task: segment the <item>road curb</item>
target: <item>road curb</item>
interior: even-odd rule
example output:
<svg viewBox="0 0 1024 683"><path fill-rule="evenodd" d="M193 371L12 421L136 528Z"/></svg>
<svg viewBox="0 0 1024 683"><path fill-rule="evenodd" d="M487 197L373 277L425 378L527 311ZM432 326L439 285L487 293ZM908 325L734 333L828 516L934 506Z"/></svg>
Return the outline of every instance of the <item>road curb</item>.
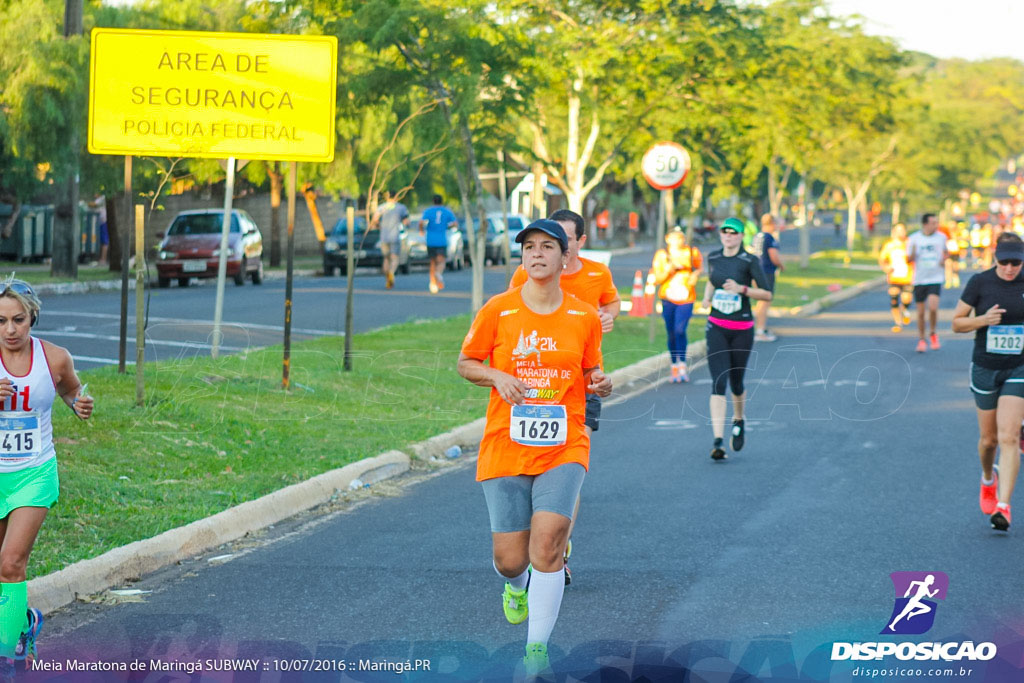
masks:
<svg viewBox="0 0 1024 683"><path fill-rule="evenodd" d="M90 595L131 580L136 580L146 574L273 524L332 499L338 491L345 491L354 479L358 479L365 484L375 483L410 470L409 455L399 451L390 451L316 476L308 480L230 508L207 518L169 530L152 538L134 542L28 582L31 603L45 614L73 602L80 596Z"/></svg>
<svg viewBox="0 0 1024 683"><path fill-rule="evenodd" d="M97 557L77 562L63 569L27 582L32 605L47 614L78 599L139 578L156 570L244 536L331 500L338 491L346 490L355 478L371 485L410 470L411 456L402 451L392 450L316 476L310 479L225 510L212 516L112 550ZM609 373L617 392L607 400L607 406L619 403L670 380L669 355L663 352ZM439 458L450 446L476 446L483 435L486 417L474 421L406 448L417 459ZM861 283L798 308L792 316L804 317L851 298L884 282L884 277ZM688 345L687 363L691 371L706 357L706 341L699 340Z"/></svg>

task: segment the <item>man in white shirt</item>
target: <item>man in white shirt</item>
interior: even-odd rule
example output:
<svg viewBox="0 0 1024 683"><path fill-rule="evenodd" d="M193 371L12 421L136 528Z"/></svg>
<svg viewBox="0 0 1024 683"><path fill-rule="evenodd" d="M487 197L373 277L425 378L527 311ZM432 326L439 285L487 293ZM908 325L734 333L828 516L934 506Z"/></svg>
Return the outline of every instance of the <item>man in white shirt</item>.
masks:
<svg viewBox="0 0 1024 683"><path fill-rule="evenodd" d="M919 337L916 349L917 353L925 353L930 343L931 349L936 350L941 348L936 328L941 288L945 279L945 271L944 264L947 257L945 236L938 231L938 218L933 214L927 213L922 216L922 229L910 235L907 241L907 260L914 264L913 294L917 307L917 318ZM927 342L925 331L925 311L927 307L931 333Z"/></svg>

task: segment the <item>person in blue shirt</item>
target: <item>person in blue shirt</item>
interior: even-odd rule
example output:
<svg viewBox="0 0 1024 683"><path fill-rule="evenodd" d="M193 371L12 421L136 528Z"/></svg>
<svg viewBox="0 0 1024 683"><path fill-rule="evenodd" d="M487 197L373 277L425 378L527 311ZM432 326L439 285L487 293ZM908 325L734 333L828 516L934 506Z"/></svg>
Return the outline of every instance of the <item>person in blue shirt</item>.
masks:
<svg viewBox="0 0 1024 683"><path fill-rule="evenodd" d="M430 280L429 289L431 293L435 293L444 288L443 272L445 268L448 239L447 230L457 224L457 219L453 212L444 205L444 201L442 195L433 195L433 206L424 211L419 226L421 235L425 231L428 256L430 260Z"/></svg>
<svg viewBox="0 0 1024 683"><path fill-rule="evenodd" d="M761 232L756 235L750 252L759 257L761 266L769 284L768 289L774 292L775 280L777 271L781 272L783 268L776 231L775 217L767 213L761 217ZM755 329L754 341L771 342L776 341L777 337L767 329L767 316L770 303L766 301L757 301L754 307Z"/></svg>

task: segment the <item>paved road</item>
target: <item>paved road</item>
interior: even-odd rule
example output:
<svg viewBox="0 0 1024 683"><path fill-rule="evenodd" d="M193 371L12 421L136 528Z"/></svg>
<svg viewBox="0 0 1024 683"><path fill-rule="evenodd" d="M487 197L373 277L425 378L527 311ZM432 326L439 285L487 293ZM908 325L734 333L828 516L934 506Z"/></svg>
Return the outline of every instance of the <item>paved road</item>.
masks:
<svg viewBox="0 0 1024 683"><path fill-rule="evenodd" d="M446 273L447 288L437 296L427 293L428 275L423 268L397 277L395 290L385 291L380 274L366 268L357 274L355 285L354 330L360 332L416 318L436 318L468 313L470 305L471 271ZM120 299L118 291L75 295L43 296L44 313L35 332L40 336L70 349L80 369L117 363ZM152 289L148 301L147 360L161 360L209 354L216 288L213 280L195 282L187 288ZM225 294L223 351L229 353L283 342L284 280L267 280L261 287L227 285ZM299 277L294 283L293 334L296 341L317 336L342 334L345 326L345 278ZM647 271L654 251L652 247L634 253L615 255L610 263L619 288L630 287L635 270ZM504 266L491 266L485 273L485 295L491 296L505 287ZM813 230L812 249L828 248L832 233L827 227ZM129 359L134 361L135 317L133 294L129 304ZM798 250L795 230L782 233L783 249L794 253ZM702 246L706 251L714 242Z"/></svg>
<svg viewBox="0 0 1024 683"><path fill-rule="evenodd" d="M555 670L580 678L604 665L604 680L682 680L683 666L694 672L689 680L850 680L853 666L974 667L970 680L1007 681L1024 677L1024 593L1019 589L1022 530L994 533L977 508L976 424L966 378L971 340L949 333L949 313L956 296L944 293L942 350L916 355L912 334L889 334L884 295L875 291L811 319L778 321L779 343L758 346L749 380L748 446L723 464L709 460L710 432L706 419L710 377L700 368L689 385L665 385L606 408L585 487L573 565L576 582L567 591L551 646ZM461 467L285 534L221 563L202 558L140 582L146 601L112 606L78 605L49 619L40 648L53 659L191 662L213 658L256 658L260 671L236 680L340 680L341 674L279 675L275 662L312 660L398 662L429 658L432 673L416 680L505 680L525 638L525 627L505 624L500 607L501 583L490 568L487 514L470 462ZM989 663L830 662L831 643L881 640L896 598L889 574L895 571L941 571L949 575L949 590L927 635L896 637L897 641L993 641L999 655ZM362 672L342 680L395 680L394 676ZM920 680L891 674L880 680ZM942 675L927 680L963 680Z"/></svg>

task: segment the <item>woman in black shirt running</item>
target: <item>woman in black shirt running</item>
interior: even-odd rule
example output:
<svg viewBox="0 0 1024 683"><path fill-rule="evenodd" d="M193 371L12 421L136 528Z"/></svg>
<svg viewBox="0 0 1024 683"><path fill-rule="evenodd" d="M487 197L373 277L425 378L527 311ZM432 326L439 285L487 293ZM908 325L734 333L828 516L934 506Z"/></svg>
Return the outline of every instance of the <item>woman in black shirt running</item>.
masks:
<svg viewBox="0 0 1024 683"><path fill-rule="evenodd" d="M709 277L705 290L703 304L705 308L710 310L706 327L707 357L713 384L710 408L714 440L711 456L714 460L726 459L723 441L726 412L725 385L730 384L733 397L733 422L731 446L734 451L740 451L744 444L744 417L745 395L743 380L754 338L754 323L749 299L772 301L772 292L758 259L742 249L743 224L738 218L729 218L721 225L720 234L723 248L709 253L706 261Z"/></svg>

